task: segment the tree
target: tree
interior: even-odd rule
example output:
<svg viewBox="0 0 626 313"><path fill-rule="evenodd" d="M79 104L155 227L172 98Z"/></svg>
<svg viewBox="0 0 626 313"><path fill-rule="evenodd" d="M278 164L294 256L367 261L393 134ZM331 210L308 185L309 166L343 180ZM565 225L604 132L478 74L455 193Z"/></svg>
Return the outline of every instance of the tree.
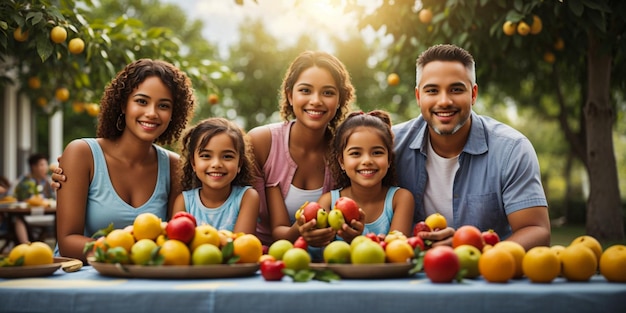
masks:
<svg viewBox="0 0 626 313"><path fill-rule="evenodd" d="M383 1L375 10L365 7L361 1L347 0L345 8L361 17L359 28L384 29L396 39L389 49L389 66L399 69L402 78L414 74L414 60L421 51L436 43L453 43L468 49L477 61L477 73L481 90L501 99L510 96L521 106L532 106L547 117L559 122L572 151L587 169L590 185L590 193L587 205L586 231L598 239L619 240L624 239L624 216L619 189L614 148L612 139L619 99L624 99L626 64L624 60L626 50L625 19L626 2L615 0L574 0L564 1L530 0L526 1L490 0L425 0L421 1L405 0Z"/></svg>
<svg viewBox="0 0 626 313"><path fill-rule="evenodd" d="M72 123L78 117L74 114L86 108L96 115L98 108L97 104L106 85L117 72L130 62L139 58L158 58L172 63L186 72L191 78L199 100L206 99L206 95L215 89L215 79L229 79L229 70L213 59L215 49L201 37L202 22L197 21L187 24L181 9L174 5L161 6L154 0L102 1L101 9L97 8L91 0L80 1L68 0L54 1L38 0L32 1L4 0L0 5L0 88L7 84L16 84L20 86L20 92L28 96L32 103L41 103L43 113L50 114L62 108L67 114L66 119L72 121L70 130L79 129L86 122ZM51 30L57 26L63 27L68 38L57 43L51 41ZM69 52L69 40L79 38L84 44L84 50L76 53ZM57 88L66 88L70 95L68 99L54 97ZM159 17L159 20L149 20L147 15ZM29 85L28 81L34 79L40 83ZM128 16L126 12L134 12L134 17ZM94 123L92 118L86 123Z"/></svg>

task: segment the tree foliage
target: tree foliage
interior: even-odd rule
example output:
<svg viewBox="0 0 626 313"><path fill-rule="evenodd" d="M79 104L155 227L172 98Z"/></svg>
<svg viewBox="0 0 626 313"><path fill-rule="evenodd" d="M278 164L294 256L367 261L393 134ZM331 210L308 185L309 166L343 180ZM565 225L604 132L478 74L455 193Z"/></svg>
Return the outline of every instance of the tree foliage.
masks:
<svg viewBox="0 0 626 313"><path fill-rule="evenodd" d="M487 93L496 101L504 102L511 97L520 108L531 108L540 113L535 115L539 119L558 121L572 152L587 168L591 186L587 218L587 231L600 238L624 238L623 211L621 207L611 132L612 126L618 117L616 111L624 109L623 97L625 84L626 23L623 13L626 9L626 2L615 0L528 0L445 0L396 0L384 1L374 9L358 0L346 0L346 9L362 17L358 28L373 27L393 36L395 42L389 47L387 67L397 69L403 80L414 76L415 66L414 62L420 52L432 45L442 43L452 43L468 49L477 61L477 73L481 94ZM504 26L506 22L516 25L512 33L505 35ZM610 225L602 225L601 219L611 220ZM425 18L428 12L433 19Z"/></svg>
<svg viewBox="0 0 626 313"><path fill-rule="evenodd" d="M65 123L71 127L65 130L72 132L77 125L67 120L76 120L78 125L94 124L93 116L75 115L84 108L83 103L97 103L107 83L128 63L139 58L163 59L179 67L190 76L200 102L216 89L216 82L230 79L230 71L214 59L216 49L201 37L202 22L198 21L188 22L181 9L173 5L161 5L155 0L100 1L98 7L90 0L79 1L69 0L52 1L42 0L27 1L21 0L8 0L0 2L0 87L10 83L20 86L20 92L30 98L32 103L36 103L38 98L47 99L43 112L49 114L62 108L68 116ZM50 40L51 29L59 25L68 31L67 39L58 45ZM84 52L73 55L68 49L68 42L73 38L81 38L85 44ZM68 88L71 97L65 101L54 98L57 88ZM15 39L14 32L18 29L29 34L27 40L20 42ZM42 85L37 88L29 87L28 80L36 76Z"/></svg>

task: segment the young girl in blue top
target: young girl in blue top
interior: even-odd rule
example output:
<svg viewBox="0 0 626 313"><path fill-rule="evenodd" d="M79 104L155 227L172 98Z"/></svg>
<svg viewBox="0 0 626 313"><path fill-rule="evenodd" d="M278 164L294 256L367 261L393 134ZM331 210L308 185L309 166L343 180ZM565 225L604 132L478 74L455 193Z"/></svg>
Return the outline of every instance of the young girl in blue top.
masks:
<svg viewBox="0 0 626 313"><path fill-rule="evenodd" d="M327 209L332 209L336 200L342 196L354 199L361 209L361 218L357 220L347 221L336 234L349 243L356 236L369 233L386 234L394 230L409 236L411 231L414 199L411 193L407 190L396 186L395 169L393 150L393 135L391 131L391 120L389 114L383 111L377 110L368 113L352 112L338 128L333 141L333 156L338 160L330 165L333 173L337 188L323 195L318 201L321 206Z"/></svg>
<svg viewBox="0 0 626 313"><path fill-rule="evenodd" d="M259 205L259 197L257 191L251 187L253 180L253 166L251 152L245 140L243 131L235 124L223 118L209 118L200 122L186 133L182 142L182 182L183 193L176 198L174 205L174 212L181 211L186 211L194 215L199 224L209 224L218 229L224 229L239 233L255 234Z"/></svg>

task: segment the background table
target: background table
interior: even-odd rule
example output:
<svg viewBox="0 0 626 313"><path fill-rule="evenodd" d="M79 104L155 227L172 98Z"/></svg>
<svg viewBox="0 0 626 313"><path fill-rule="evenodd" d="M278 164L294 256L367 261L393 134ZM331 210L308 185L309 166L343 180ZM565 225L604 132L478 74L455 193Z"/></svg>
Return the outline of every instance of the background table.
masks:
<svg viewBox="0 0 626 313"><path fill-rule="evenodd" d="M65 273L60 270L51 276L42 278L0 279L0 312L106 312L110 313L137 312L303 312L323 313L328 312L426 312L430 313L451 312L467 313L476 312L626 312L626 284L608 283L602 276L594 276L589 282L575 283L559 278L550 284L531 284L526 279L512 281L506 284L492 284L480 279L450 284L433 284L421 273L409 278L378 280L345 280L329 283L314 281L294 284L287 276L281 282L267 282L258 274L247 278L174 280L130 279L102 276L89 265L77 272Z"/></svg>
<svg viewBox="0 0 626 313"><path fill-rule="evenodd" d="M2 215L7 224L6 232L0 239L4 242L0 242L0 253L7 247L11 247L17 245L18 243L13 224L13 218L20 218L25 222L29 236L32 236L32 227L45 227L48 225L55 229L55 223L56 206L35 207L31 207L22 202L18 203L0 204L0 215ZM33 238L29 238L33 241L45 241L45 233L43 229L40 237ZM55 237L56 235L54 229L52 232ZM26 220L27 215L31 220Z"/></svg>

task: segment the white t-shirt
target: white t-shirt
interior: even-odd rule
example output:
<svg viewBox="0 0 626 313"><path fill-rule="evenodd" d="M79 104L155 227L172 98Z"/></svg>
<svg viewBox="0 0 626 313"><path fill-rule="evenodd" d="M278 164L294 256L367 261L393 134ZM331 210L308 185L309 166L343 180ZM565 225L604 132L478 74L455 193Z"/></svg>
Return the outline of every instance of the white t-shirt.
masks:
<svg viewBox="0 0 626 313"><path fill-rule="evenodd" d="M452 199L454 178L456 173L459 168L458 159L458 155L451 158L445 158L438 155L434 150L429 139L426 147L428 147L426 163L426 169L428 173L428 180L426 186L424 197L424 205L426 216L437 212L441 214L452 224L453 218L453 206Z"/></svg>
<svg viewBox="0 0 626 313"><path fill-rule="evenodd" d="M295 221L295 212L307 201L311 202L318 201L321 196L323 192L323 187L313 190L307 190L296 187L292 184L284 200L289 215L290 221L293 224Z"/></svg>

